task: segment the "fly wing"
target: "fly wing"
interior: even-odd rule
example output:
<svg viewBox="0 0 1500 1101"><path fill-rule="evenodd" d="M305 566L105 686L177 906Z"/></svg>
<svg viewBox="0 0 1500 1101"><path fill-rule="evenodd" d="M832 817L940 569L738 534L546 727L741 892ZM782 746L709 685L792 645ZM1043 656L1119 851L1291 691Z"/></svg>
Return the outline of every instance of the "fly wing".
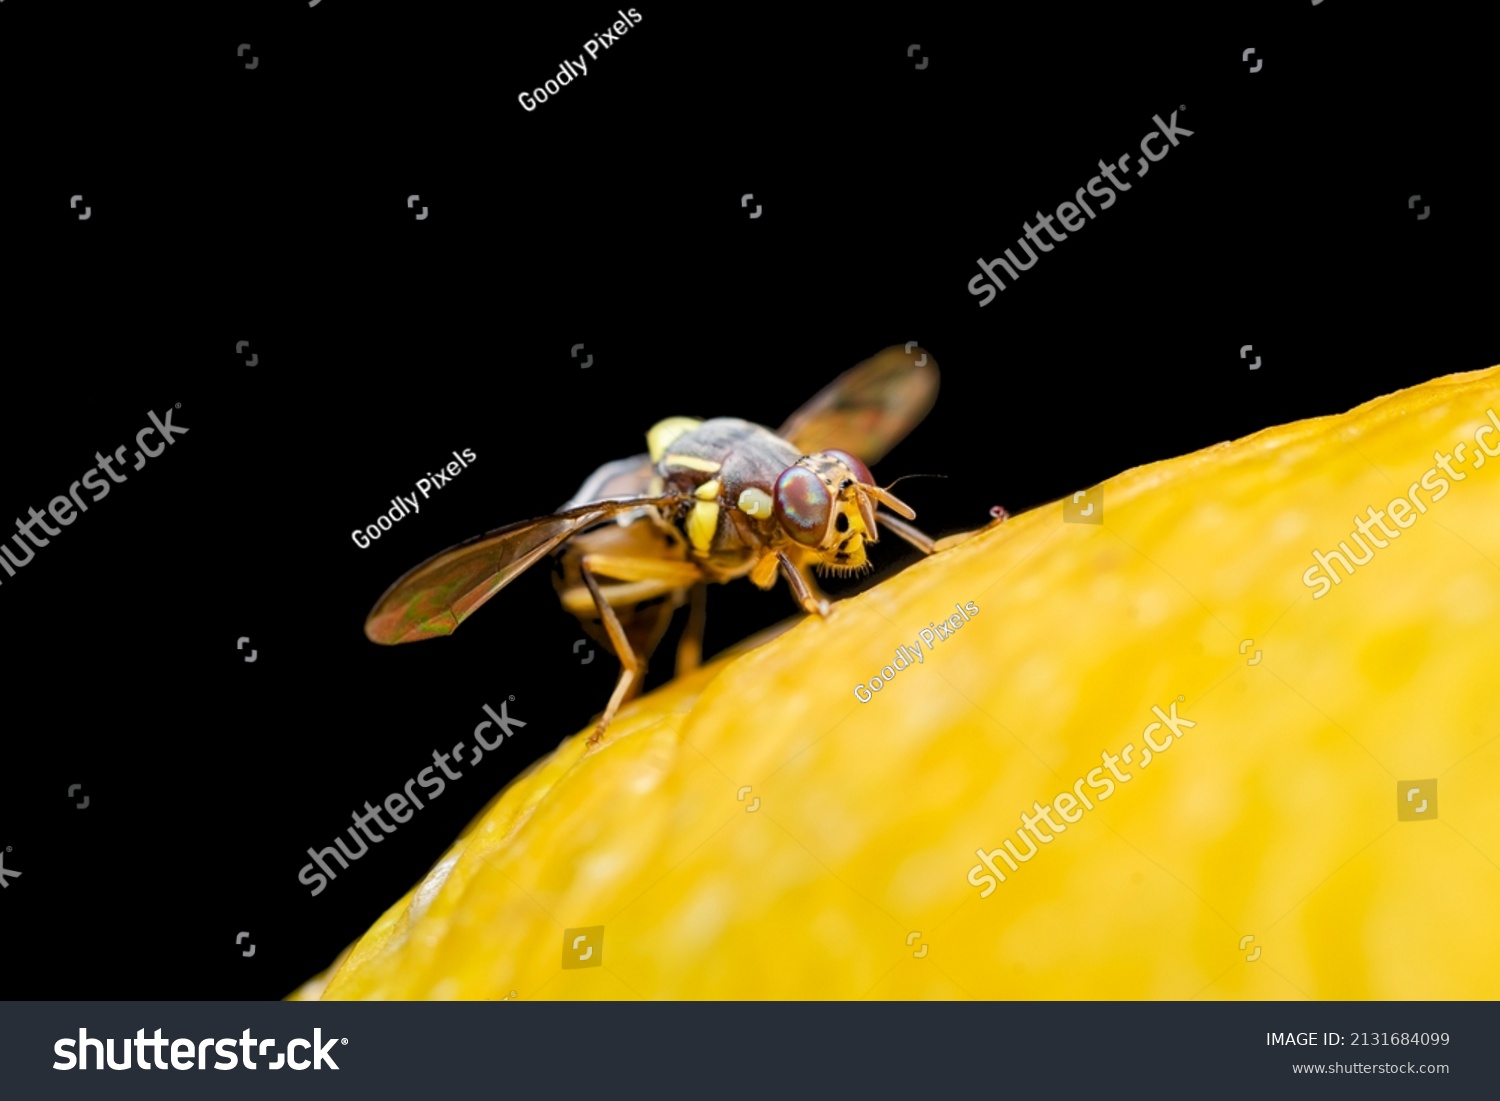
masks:
<svg viewBox="0 0 1500 1101"><path fill-rule="evenodd" d="M562 507L561 511L601 501L648 495L656 472L648 454L635 456L607 463L597 469Z"/></svg>
<svg viewBox="0 0 1500 1101"><path fill-rule="evenodd" d="M367 617L365 632L370 641L389 645L450 634L460 623L515 578L571 536L587 528L638 509L676 505L686 498L675 495L598 501L545 517L515 523L451 548L413 569L390 587Z"/></svg>
<svg viewBox="0 0 1500 1101"><path fill-rule="evenodd" d="M919 347L908 352L904 346L893 346L843 373L794 413L777 432L808 454L837 447L873 466L927 415L936 399L940 375L934 359Z"/></svg>

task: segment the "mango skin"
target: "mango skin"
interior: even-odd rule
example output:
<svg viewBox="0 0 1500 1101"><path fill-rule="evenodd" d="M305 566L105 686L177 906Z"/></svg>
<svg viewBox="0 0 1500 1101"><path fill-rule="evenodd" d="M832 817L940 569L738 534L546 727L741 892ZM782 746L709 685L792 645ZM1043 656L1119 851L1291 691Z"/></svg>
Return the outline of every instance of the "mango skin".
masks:
<svg viewBox="0 0 1500 1101"><path fill-rule="evenodd" d="M497 797L417 886L296 998L379 999L1217 999L1476 999L1500 996L1500 510L1500 460L1475 466L1475 434L1500 407L1500 367L1438 379L1358 407L1121 473L1103 484L1103 524L1063 523L1061 502L1001 522L756 647L732 653L628 706L595 748L583 730ZM969 871L1021 826L1020 815L1049 803L1130 743L1140 764L1144 729L1175 702L1182 732L1131 777L1047 842L983 898ZM1409 525L1322 597L1303 582L1315 550L1334 550L1371 506L1383 510L1463 440L1466 476ZM864 703L854 693L928 626L971 600L979 611ZM564 969L565 929L603 925L597 965ZM1407 781L1437 779L1435 819L1397 820Z"/></svg>

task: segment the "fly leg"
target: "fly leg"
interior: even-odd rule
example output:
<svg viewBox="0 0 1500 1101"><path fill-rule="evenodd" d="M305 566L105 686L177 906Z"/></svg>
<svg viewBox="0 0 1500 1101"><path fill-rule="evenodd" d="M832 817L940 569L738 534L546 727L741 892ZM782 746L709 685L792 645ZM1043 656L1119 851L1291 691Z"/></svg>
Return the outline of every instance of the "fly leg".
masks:
<svg viewBox="0 0 1500 1101"><path fill-rule="evenodd" d="M954 534L935 540L907 522L882 513L879 522L890 529L921 552L928 555L944 550L963 542L981 531L985 531L1008 518L1008 513L1000 509L989 527Z"/></svg>
<svg viewBox="0 0 1500 1101"><path fill-rule="evenodd" d="M794 597L805 611L822 616L828 616L830 609L829 602L819 590L811 576L791 560L785 552L781 551L777 555L781 568Z"/></svg>
<svg viewBox="0 0 1500 1101"><path fill-rule="evenodd" d="M704 627L706 616L706 585L700 583L693 586L690 596L689 618L679 644L676 659L676 676L681 677L697 669L701 663Z"/></svg>
<svg viewBox="0 0 1500 1101"><path fill-rule="evenodd" d="M879 523L893 531L899 536L924 554L931 555L937 548L937 542L909 523L887 514L880 514Z"/></svg>
<svg viewBox="0 0 1500 1101"><path fill-rule="evenodd" d="M653 593L635 592L631 594L637 601L695 584L703 580L700 572L694 564L666 560L602 554L585 554L580 565L580 574L592 597L612 646L622 665L621 675L602 716L588 744L597 744L620 706L638 693L645 676L647 656L636 651L629 641L623 626L600 586L596 576L604 576L626 582L647 582Z"/></svg>

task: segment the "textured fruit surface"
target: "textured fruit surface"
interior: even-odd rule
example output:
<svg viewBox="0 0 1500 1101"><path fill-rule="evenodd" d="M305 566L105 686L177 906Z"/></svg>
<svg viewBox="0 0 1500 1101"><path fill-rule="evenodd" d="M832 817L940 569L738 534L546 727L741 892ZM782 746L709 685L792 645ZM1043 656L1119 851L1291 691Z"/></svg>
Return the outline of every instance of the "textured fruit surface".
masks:
<svg viewBox="0 0 1500 1101"><path fill-rule="evenodd" d="M1500 989L1500 427L1500 368L1438 379L1340 415L1299 422L1115 476L1093 492L1103 523L1065 522L1063 502L1000 522L751 650L724 658L628 706L595 748L584 729L497 798L420 883L298 997L593 999L679 998L1364 999L1496 998ZM1360 555L1355 518L1366 520L1368 559L1318 597L1303 575L1342 541ZM1008 839L1026 859L987 884L981 859ZM930 627L970 602L977 610L942 638ZM1106 797L1104 756L1132 752ZM889 665L893 676L865 703L855 693ZM1062 828L1021 825L1039 803ZM1175 706L1179 736L1151 724ZM894 668L900 646L923 660ZM1384 509L1390 539L1367 516Z"/></svg>

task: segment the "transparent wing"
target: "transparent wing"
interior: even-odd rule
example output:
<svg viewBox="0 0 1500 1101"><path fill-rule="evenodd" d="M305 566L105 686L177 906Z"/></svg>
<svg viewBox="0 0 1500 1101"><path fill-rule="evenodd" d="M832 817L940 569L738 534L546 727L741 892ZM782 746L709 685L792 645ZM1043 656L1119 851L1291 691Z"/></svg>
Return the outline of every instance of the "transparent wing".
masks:
<svg viewBox="0 0 1500 1101"><path fill-rule="evenodd" d="M934 359L918 347L908 353L904 346L892 346L840 375L798 410L781 427L777 433L808 453L834 448L845 450L872 466L925 418L935 402L940 376Z"/></svg>
<svg viewBox="0 0 1500 1101"><path fill-rule="evenodd" d="M604 464L593 473L573 496L560 507L562 511L601 501L648 495L655 471L649 455L643 454Z"/></svg>
<svg viewBox="0 0 1500 1101"><path fill-rule="evenodd" d="M366 619L365 632L370 641L390 645L448 634L511 581L574 534L632 510L675 505L688 498L674 495L658 497L636 497L596 502L545 517L515 523L446 550L404 575L384 594Z"/></svg>

